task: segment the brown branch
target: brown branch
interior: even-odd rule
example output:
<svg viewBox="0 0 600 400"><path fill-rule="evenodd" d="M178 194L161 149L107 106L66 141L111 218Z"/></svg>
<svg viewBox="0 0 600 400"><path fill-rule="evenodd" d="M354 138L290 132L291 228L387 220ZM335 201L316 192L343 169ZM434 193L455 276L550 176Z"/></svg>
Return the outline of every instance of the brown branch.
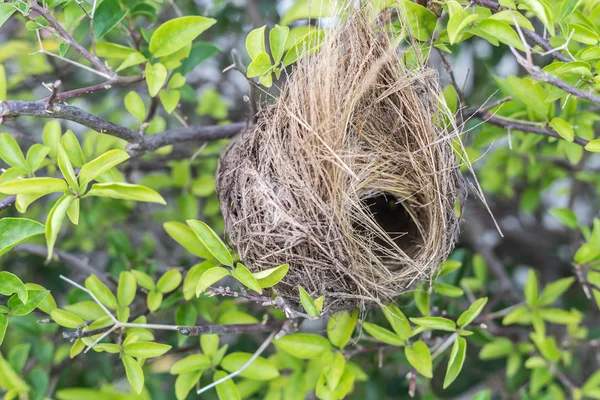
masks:
<svg viewBox="0 0 600 400"><path fill-rule="evenodd" d="M567 62L573 61L571 58L557 51L547 40L540 36L535 32L525 28L521 27L521 30L526 37L531 40L537 45L550 54L554 58L560 61ZM507 9L498 3L492 0L473 0L473 3L480 5L489 9L495 13Z"/></svg>
<svg viewBox="0 0 600 400"><path fill-rule="evenodd" d="M76 89L57 94L55 98L56 101L64 101L71 98L93 93L105 90L108 90L115 86L122 85L131 84L139 82L143 80L143 76L141 73L140 75L130 76L119 76L102 83L86 87ZM41 100L44 101L49 98L45 98Z"/></svg>
<svg viewBox="0 0 600 400"><path fill-rule="evenodd" d="M185 326L179 327L179 331L182 335L189 336L198 336L204 334L230 334L256 332L269 332L276 331L284 327L290 320L286 319L287 320L282 320L263 323L249 324L212 325L190 326Z"/></svg>
<svg viewBox="0 0 600 400"><path fill-rule="evenodd" d="M63 40L83 57L89 61L96 69L110 76L116 76L116 73L102 63L102 61L96 56L92 54L80 44L76 41L73 38L60 24L51 14L50 12L46 10L35 1L31 2L31 9L44 18Z"/></svg>

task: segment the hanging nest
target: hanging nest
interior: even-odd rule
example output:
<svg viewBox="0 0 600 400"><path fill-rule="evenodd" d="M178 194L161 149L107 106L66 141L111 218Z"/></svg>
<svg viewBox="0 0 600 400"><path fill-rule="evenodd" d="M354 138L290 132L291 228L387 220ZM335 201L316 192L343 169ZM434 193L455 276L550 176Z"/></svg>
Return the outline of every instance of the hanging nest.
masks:
<svg viewBox="0 0 600 400"><path fill-rule="evenodd" d="M327 34L318 52L304 57L298 62L276 101L262 110L255 125L234 138L221 156L217 179L217 190L229 240L247 267L255 272L286 263L290 265L289 273L277 287L278 293L289 300L299 301L298 285L302 286L314 297L325 295L325 310L330 312L384 303L409 290L415 282L431 278L453 248L458 232L459 219L455 212L455 203L462 194L462 184L450 138L454 137L453 116L441 110L437 72L420 62L407 68L406 57L393 47L381 21L376 22L363 11L353 13Z"/></svg>

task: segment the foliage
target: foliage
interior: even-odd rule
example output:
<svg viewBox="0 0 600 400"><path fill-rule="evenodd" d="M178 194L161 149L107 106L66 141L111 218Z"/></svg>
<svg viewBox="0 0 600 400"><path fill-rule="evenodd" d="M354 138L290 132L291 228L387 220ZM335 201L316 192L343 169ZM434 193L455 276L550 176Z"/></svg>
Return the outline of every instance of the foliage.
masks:
<svg viewBox="0 0 600 400"><path fill-rule="evenodd" d="M476 228L484 217L465 215L467 233L435 279L419 283L395 302L367 312L351 310L328 316L326 298L315 298L299 285L300 305L277 296L277 286L289 271L288 263L255 273L223 239L222 222L214 188L216 158L229 137L243 129L247 107L240 91L232 90L230 75L201 74L203 69L238 70L248 81L252 92L282 85L298 58L316 51L333 22L336 2L297 0L280 16L270 2L248 2L248 11L223 0L201 9L195 2L46 0L0 3L0 245L0 390L6 398L107 399L194 398L196 389L209 398L229 399L380 398L447 398L479 390L474 399L489 399L497 395L525 399L600 399L600 370L596 359L600 302L600 219L597 213L600 188L596 165L600 144L596 130L600 83L600 6L592 1L555 0L414 2L410 0L370 1L374 17L385 18L409 62L419 56L445 67L442 107L448 107L470 137L453 141L464 172L476 161L472 183L483 190L494 214L511 217L520 227L503 226L510 249L493 248ZM475 47L489 56L475 55L470 91L457 80L451 64ZM233 47L248 52L233 64L221 50ZM497 69L502 59L522 68L518 76ZM268 21L252 21L255 30L238 21L267 14ZM40 101L37 88L43 81L50 92ZM489 385L481 371L498 379L499 384ZM519 231L533 219L535 232ZM21 115L48 119L24 120Z"/></svg>

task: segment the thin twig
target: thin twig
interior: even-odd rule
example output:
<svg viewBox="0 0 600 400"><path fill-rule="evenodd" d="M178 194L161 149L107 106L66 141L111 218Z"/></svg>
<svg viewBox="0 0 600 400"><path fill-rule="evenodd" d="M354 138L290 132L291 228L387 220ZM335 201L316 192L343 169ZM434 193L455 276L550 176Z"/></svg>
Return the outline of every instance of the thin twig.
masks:
<svg viewBox="0 0 600 400"><path fill-rule="evenodd" d="M0 200L0 211L4 210L10 207L14 204L16 200L16 196L9 196L5 198Z"/></svg>

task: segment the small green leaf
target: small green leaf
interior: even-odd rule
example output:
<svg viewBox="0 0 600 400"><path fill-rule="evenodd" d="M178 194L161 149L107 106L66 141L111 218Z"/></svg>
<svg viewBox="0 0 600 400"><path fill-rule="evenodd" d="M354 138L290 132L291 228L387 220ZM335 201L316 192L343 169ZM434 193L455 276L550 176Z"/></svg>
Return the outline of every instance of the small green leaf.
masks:
<svg viewBox="0 0 600 400"><path fill-rule="evenodd" d="M119 0L105 0L99 4L94 15L94 22L93 26L94 30L94 37L98 40L100 39L118 25L123 18L127 15L127 11L122 10Z"/></svg>
<svg viewBox="0 0 600 400"><path fill-rule="evenodd" d="M138 358L149 358L158 357L164 354L171 349L172 346L153 342L138 342L134 343L131 343L123 346L124 351L127 355Z"/></svg>
<svg viewBox="0 0 600 400"><path fill-rule="evenodd" d="M329 356L324 357L325 361L326 367L323 373L330 389L336 389L339 384L344 372L346 364L346 361L342 353L338 352L334 352Z"/></svg>
<svg viewBox="0 0 600 400"><path fill-rule="evenodd" d="M135 298L137 288L136 279L132 273L128 271L124 271L120 273L118 286L117 297L119 306L128 306L132 303Z"/></svg>
<svg viewBox="0 0 600 400"><path fill-rule="evenodd" d="M162 104L166 111L170 114L174 111L179 103L180 97L180 92L176 90L161 90L159 96Z"/></svg>
<svg viewBox="0 0 600 400"><path fill-rule="evenodd" d="M241 397L237 388L235 384L232 379L227 379L221 383L216 386L216 389L219 400L241 400ZM226 377L228 375L224 372L220 370L214 373L213 380L215 382Z"/></svg>
<svg viewBox="0 0 600 400"><path fill-rule="evenodd" d="M24 242L33 237L42 234L45 230L44 225L32 220L21 218L2 218L0 221L0 256L4 254L17 245Z"/></svg>
<svg viewBox="0 0 600 400"><path fill-rule="evenodd" d="M269 38L271 53L276 65L280 62L283 56L285 49L286 42L289 34L289 27L285 26L281 26L276 24L274 28L270 29ZM263 49L260 51L265 51L263 44Z"/></svg>
<svg viewBox="0 0 600 400"><path fill-rule="evenodd" d="M256 56L250 64L247 69L247 77L250 78L258 77L266 74L270 72L273 67L271 63L271 59L266 52L262 52Z"/></svg>
<svg viewBox="0 0 600 400"><path fill-rule="evenodd" d="M324 36L323 30L311 30L311 31L296 41L296 42L288 51L285 56L283 60L283 66L286 67L294 63L303 55L307 55L312 53L319 49L323 40Z"/></svg>
<svg viewBox="0 0 600 400"><path fill-rule="evenodd" d="M38 170L42 165L50 151L49 147L36 143L30 147L27 153L26 161L29 173L32 173Z"/></svg>
<svg viewBox="0 0 600 400"><path fill-rule="evenodd" d="M45 124L43 130L43 144L51 149L49 155L52 159L56 158L57 150L57 144L60 142L62 133L60 123L55 120L54 121L50 121Z"/></svg>
<svg viewBox="0 0 600 400"><path fill-rule="evenodd" d="M266 381L279 377L279 372L273 364L263 357L257 357L239 376L250 379ZM220 366L228 372L234 372L239 370L249 361L253 354L240 352L235 352L227 355L221 362Z"/></svg>
<svg viewBox="0 0 600 400"><path fill-rule="evenodd" d="M299 295L301 303L305 311L312 317L317 317L319 314L313 301L313 300L306 290L301 286L298 286L299 291Z"/></svg>
<svg viewBox="0 0 600 400"><path fill-rule="evenodd" d="M258 55L262 53L266 53L265 42L265 33L266 25L265 25L251 31L247 36L246 41L246 48L249 55L253 61Z"/></svg>
<svg viewBox="0 0 600 400"><path fill-rule="evenodd" d="M143 122L146 118L146 111L144 103L138 93L134 91L130 91L125 97L124 101L127 111L137 119L138 121Z"/></svg>
<svg viewBox="0 0 600 400"><path fill-rule="evenodd" d="M153 65L149 62L148 62L145 69L146 79L147 84L150 96L155 97L159 93L165 82L167 77L167 69L161 63L157 63Z"/></svg>
<svg viewBox="0 0 600 400"><path fill-rule="evenodd" d="M63 176L69 185L72 190L76 192L79 190L79 185L72 165L68 157L61 144L59 143L57 146L58 150L57 157L58 164Z"/></svg>
<svg viewBox="0 0 600 400"><path fill-rule="evenodd" d="M135 359L130 356L126 354L122 356L122 361L124 365L126 373L127 378L131 385L134 392L140 394L144 387L144 374L142 369L139 363Z"/></svg>
<svg viewBox="0 0 600 400"><path fill-rule="evenodd" d="M538 299L538 304L541 306L549 305L555 302L564 292L568 290L575 280L574 276L558 280L547 285L543 290Z"/></svg>
<svg viewBox="0 0 600 400"><path fill-rule="evenodd" d="M69 194L65 194L56 202L48 215L46 223L45 232L48 251L48 260L50 260L53 254L54 247L59 233L71 204L74 199L74 196Z"/></svg>
<svg viewBox="0 0 600 400"><path fill-rule="evenodd" d="M456 330L456 325L453 321L446 318L440 317L424 317L420 318L410 318L410 321L417 325L424 327L424 328L437 330L450 331L452 332Z"/></svg>
<svg viewBox="0 0 600 400"><path fill-rule="evenodd" d="M16 180L0 184L0 193L8 195L16 195L20 194L33 195L37 195L41 193L49 194L47 193L62 192L67 191L69 188L65 180L61 179L43 177L45 178L33 178Z"/></svg>
<svg viewBox="0 0 600 400"><path fill-rule="evenodd" d="M181 222L171 222L163 223L163 227L170 237L182 246L189 252L201 258L208 259L213 259L212 255L191 228Z"/></svg>
<svg viewBox="0 0 600 400"><path fill-rule="evenodd" d="M201 278L204 273L209 269L217 266L217 262L214 260L208 260L198 264L194 265L187 273L184 280L183 287L183 291L184 299L188 301L194 297L195 293L196 286L198 282Z"/></svg>
<svg viewBox="0 0 600 400"><path fill-rule="evenodd" d="M591 140L585 147L586 150L592 152L600 152L600 139L594 139L596 140Z"/></svg>
<svg viewBox="0 0 600 400"><path fill-rule="evenodd" d="M69 159L74 165L80 167L85 164L85 157L82 149L76 136L71 130L67 130L61 139L61 143L63 148ZM29 153L28 155L28 163L29 161Z"/></svg>
<svg viewBox="0 0 600 400"><path fill-rule="evenodd" d="M5 315L4 314L0 314L0 345L1 345L4 339L5 335L8 325L8 317Z"/></svg>
<svg viewBox="0 0 600 400"><path fill-rule="evenodd" d="M333 345L341 349L345 347L351 337L356 325L358 317L358 310L356 310L350 314L349 312L340 312L332 315L327 325L327 334L329 339Z"/></svg>
<svg viewBox="0 0 600 400"><path fill-rule="evenodd" d="M202 276L198 282L196 288L196 296L198 296L206 290L207 288L216 283L226 276L231 276L228 270L222 267L215 267L207 270Z"/></svg>
<svg viewBox="0 0 600 400"><path fill-rule="evenodd" d="M11 3L3 3L1 4L0 5L0 27L8 20L17 9L15 5Z"/></svg>
<svg viewBox="0 0 600 400"><path fill-rule="evenodd" d="M26 315L30 313L41 304L50 292L47 290L28 290L28 299L26 303L23 303L18 297L14 296L9 300L7 304L10 309L10 314L16 316L21 316Z"/></svg>
<svg viewBox="0 0 600 400"><path fill-rule="evenodd" d="M300 359L314 359L319 357L326 351L330 350L330 342L325 338L316 334L302 333L296 333L294 334L286 335L274 341L275 346L279 349L284 351Z"/></svg>
<svg viewBox="0 0 600 400"><path fill-rule="evenodd" d="M80 326L82 327L86 325L83 319L75 315L65 311L58 309L53 310L50 315L54 322L64 327L76 329Z"/></svg>
<svg viewBox="0 0 600 400"><path fill-rule="evenodd" d="M406 317L394 303L389 305L382 308L382 309L386 318L400 339L407 340L410 336L411 329L409 321Z"/></svg>
<svg viewBox="0 0 600 400"><path fill-rule="evenodd" d="M154 57L162 57L173 53L192 42L196 37L216 23L215 19L198 16L186 16L167 21L155 30L149 42L149 49Z"/></svg>
<svg viewBox="0 0 600 400"><path fill-rule="evenodd" d="M182 280L182 276L179 270L173 269L166 272L158 281L156 287L158 291L164 294L169 293L176 289L180 284Z"/></svg>
<svg viewBox="0 0 600 400"><path fill-rule="evenodd" d="M578 220L574 213L570 210L565 208L553 208L549 210L549 213L561 222L561 223L569 228L573 229L577 228L578 224Z"/></svg>
<svg viewBox="0 0 600 400"><path fill-rule="evenodd" d="M549 123L552 128L564 139L569 142L573 142L574 138L574 131L570 124L565 121L561 118L555 117Z"/></svg>
<svg viewBox="0 0 600 400"><path fill-rule="evenodd" d="M25 286L21 280L15 275L9 272L5 271L0 271L0 293L4 295L10 296L15 292L19 298L23 303L27 303L28 297L28 292Z"/></svg>
<svg viewBox="0 0 600 400"><path fill-rule="evenodd" d="M188 220L187 223L197 236L199 239L216 259L222 264L231 267L233 266L233 257L223 242L215 232L205 223L201 221L192 220Z"/></svg>
<svg viewBox="0 0 600 400"><path fill-rule="evenodd" d="M202 375L203 371L202 369L197 371L179 374L176 380L175 385L175 391L177 400L185 400L192 389L199 381Z"/></svg>
<svg viewBox="0 0 600 400"><path fill-rule="evenodd" d="M470 32L489 40L490 38L513 47L524 52L525 50L523 43L514 29L504 22L488 18L479 23L476 28L472 28Z"/></svg>
<svg viewBox="0 0 600 400"><path fill-rule="evenodd" d="M491 342L484 345L481 350L478 357L482 360L489 360L503 358L514 351L514 346L511 340L504 338L499 338Z"/></svg>
<svg viewBox="0 0 600 400"><path fill-rule="evenodd" d="M180 72L173 74L168 83L168 89L179 89L184 86L186 82L186 79Z"/></svg>
<svg viewBox="0 0 600 400"><path fill-rule="evenodd" d="M535 270L531 269L530 268L528 278L525 284L524 292L526 301L530 306L535 306L537 302L538 296L538 282Z"/></svg>
<svg viewBox="0 0 600 400"><path fill-rule="evenodd" d="M462 266L462 262L454 260L447 260L443 263L441 271L438 277L441 277L449 274L455 271L461 267ZM452 88L451 84L448 88Z"/></svg>
<svg viewBox="0 0 600 400"><path fill-rule="evenodd" d="M166 205L166 202L160 194L153 190L144 186L125 183L95 183L85 197L90 196L102 197L116 199L139 201Z"/></svg>
<svg viewBox="0 0 600 400"><path fill-rule="evenodd" d="M460 372L463 366L466 354L466 339L460 336L456 338L452 348L444 381L443 388L447 388L456 378Z"/></svg>
<svg viewBox="0 0 600 400"><path fill-rule="evenodd" d="M216 334L203 334L200 338L200 343L202 351L207 356L212 358L217 354L219 343L219 336Z"/></svg>
<svg viewBox="0 0 600 400"><path fill-rule="evenodd" d="M0 158L7 164L13 167L21 168L27 170L27 166L25 158L18 144L14 138L10 135L3 132L0 136Z"/></svg>
<svg viewBox="0 0 600 400"><path fill-rule="evenodd" d="M250 272L243 264L237 262L237 267L231 271L231 275L235 278L241 283L245 286L254 291L262 295L262 290L254 276Z"/></svg>
<svg viewBox="0 0 600 400"><path fill-rule="evenodd" d="M174 375L208 369L211 367L211 362L210 358L206 355L202 354L195 354L186 357L178 361L172 366L170 370L170 374Z"/></svg>
<svg viewBox="0 0 600 400"><path fill-rule="evenodd" d="M163 299L163 295L161 292L155 291L150 291L148 294L147 299L147 303L148 309L152 312L156 311L161 306Z"/></svg>
<svg viewBox="0 0 600 400"><path fill-rule="evenodd" d="M419 373L428 378L432 378L432 363L430 351L425 343L421 341L417 341L410 346L405 347L405 353L406 357L409 362Z"/></svg>
<svg viewBox="0 0 600 400"><path fill-rule="evenodd" d="M458 36L465 28L479 19L479 14L471 14L461 9L461 11L459 12L452 13L448 21L447 27L448 37L451 45L457 43Z"/></svg>
<svg viewBox="0 0 600 400"><path fill-rule="evenodd" d="M444 296L456 298L464 296L464 291L460 288L456 286L440 282L434 283L434 292Z"/></svg>
<svg viewBox="0 0 600 400"><path fill-rule="evenodd" d="M300 19L315 19L330 16L333 10L333 4L328 0L299 0L294 2L294 3L282 17L280 23L282 25L288 25L293 22Z"/></svg>
<svg viewBox="0 0 600 400"><path fill-rule="evenodd" d="M107 307L111 309L117 309L117 301L113 293L99 278L94 275L90 275L85 281L85 287L103 304Z"/></svg>
<svg viewBox="0 0 600 400"><path fill-rule="evenodd" d="M467 310L461 314L456 323L459 328L464 328L469 324L480 314L487 302L488 298L484 296L484 298L479 299L472 303L468 310Z"/></svg>
<svg viewBox="0 0 600 400"><path fill-rule="evenodd" d="M129 154L122 150L110 150L93 160L82 166L78 176L80 186L82 191L86 189L88 184L101 175L130 158Z"/></svg>
<svg viewBox="0 0 600 400"><path fill-rule="evenodd" d="M132 270L130 271L134 276L138 285L145 289L149 291L152 291L156 289L153 279L147 274L141 271L137 270Z"/></svg>
<svg viewBox="0 0 600 400"><path fill-rule="evenodd" d="M398 335L393 332L375 324L368 322L364 322L363 327L368 333L376 339L385 343L390 344L396 346L404 346L404 341Z"/></svg>
<svg viewBox="0 0 600 400"><path fill-rule="evenodd" d="M276 285L285 277L289 270L289 264L284 264L279 266L254 273L253 274L261 288L268 288Z"/></svg>

